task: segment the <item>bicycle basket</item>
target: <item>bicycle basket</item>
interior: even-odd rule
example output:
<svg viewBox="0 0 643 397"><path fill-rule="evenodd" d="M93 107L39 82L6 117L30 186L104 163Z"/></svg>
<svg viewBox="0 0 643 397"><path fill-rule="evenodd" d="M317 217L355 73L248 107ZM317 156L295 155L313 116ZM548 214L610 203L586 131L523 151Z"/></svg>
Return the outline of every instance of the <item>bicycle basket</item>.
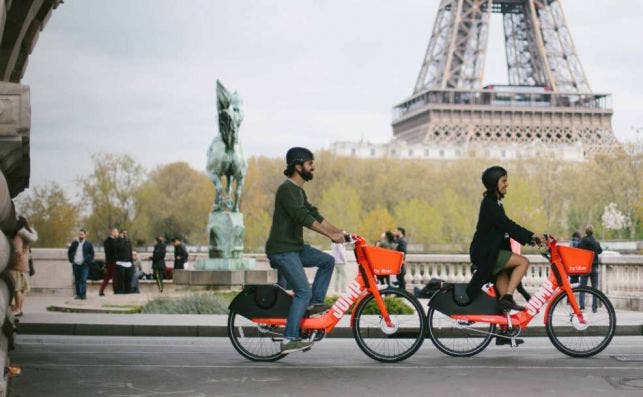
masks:
<svg viewBox="0 0 643 397"><path fill-rule="evenodd" d="M395 275L400 273L404 255L402 252L373 246L365 246L364 251L367 259L375 275Z"/></svg>
<svg viewBox="0 0 643 397"><path fill-rule="evenodd" d="M588 274L591 270L594 256L594 252L592 251L576 248L564 246L558 246L558 250L567 273L571 275Z"/></svg>

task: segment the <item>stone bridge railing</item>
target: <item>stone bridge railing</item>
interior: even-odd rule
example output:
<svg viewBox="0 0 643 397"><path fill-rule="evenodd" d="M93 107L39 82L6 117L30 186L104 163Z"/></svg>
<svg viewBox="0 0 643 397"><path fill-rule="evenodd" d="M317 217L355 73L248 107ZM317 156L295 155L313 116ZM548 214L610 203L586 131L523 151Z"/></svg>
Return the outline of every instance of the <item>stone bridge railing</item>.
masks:
<svg viewBox="0 0 643 397"><path fill-rule="evenodd" d="M616 255L614 256L601 256L601 262L599 288L606 293L616 308L643 311L643 255ZM425 285L432 278L439 278L451 282L468 282L471 277L469 255L449 255L411 254L407 256L406 263L407 272L405 278L408 290ZM528 272L523 280L523 284L528 291L533 292L549 276L550 266L546 259L537 255L526 255L530 262Z"/></svg>

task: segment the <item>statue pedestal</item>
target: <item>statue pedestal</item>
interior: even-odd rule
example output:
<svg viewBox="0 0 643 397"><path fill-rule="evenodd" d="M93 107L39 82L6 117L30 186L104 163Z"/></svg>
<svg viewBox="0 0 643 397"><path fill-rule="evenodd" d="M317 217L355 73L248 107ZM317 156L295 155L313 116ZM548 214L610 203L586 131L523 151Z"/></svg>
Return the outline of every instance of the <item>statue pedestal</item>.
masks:
<svg viewBox="0 0 643 397"><path fill-rule="evenodd" d="M218 211L210 213L208 221L209 241L209 258L214 259L241 259L243 252L244 229L243 220L243 214L239 212L225 212ZM226 261L226 267L228 262Z"/></svg>
<svg viewBox="0 0 643 397"><path fill-rule="evenodd" d="M196 270L246 270L255 268L256 262L254 258L210 258L206 259L197 259L194 266Z"/></svg>

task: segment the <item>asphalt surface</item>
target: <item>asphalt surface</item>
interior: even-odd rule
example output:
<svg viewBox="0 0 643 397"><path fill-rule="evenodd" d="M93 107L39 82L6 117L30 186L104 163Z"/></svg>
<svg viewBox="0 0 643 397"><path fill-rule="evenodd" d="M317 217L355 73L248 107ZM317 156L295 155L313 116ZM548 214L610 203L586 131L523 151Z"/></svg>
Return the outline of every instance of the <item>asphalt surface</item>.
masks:
<svg viewBox="0 0 643 397"><path fill-rule="evenodd" d="M591 359L577 359L566 356L556 350L547 338L528 338L526 343L517 348L490 345L484 352L472 358L458 359L445 356L436 349L428 338L417 354L398 364L383 364L368 358L351 339L329 339L317 343L311 351L294 353L275 363L254 363L243 358L234 350L227 338L121 337L34 335L19 335L15 351L10 354L13 365L22 368L22 374L11 380L10 397L39 396L132 396L141 397L154 396L189 397L212 396L372 396L425 396L429 395L496 396L510 395L531 396L541 395L586 396L643 396L643 336L616 336L606 350Z"/></svg>

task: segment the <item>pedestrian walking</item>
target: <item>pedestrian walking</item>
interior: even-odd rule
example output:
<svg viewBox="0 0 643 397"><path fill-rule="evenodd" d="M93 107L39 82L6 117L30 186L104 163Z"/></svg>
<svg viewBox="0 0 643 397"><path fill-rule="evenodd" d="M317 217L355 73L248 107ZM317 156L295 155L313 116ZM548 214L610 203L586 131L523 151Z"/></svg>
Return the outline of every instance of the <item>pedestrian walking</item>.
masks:
<svg viewBox="0 0 643 397"><path fill-rule="evenodd" d="M8 267L8 271L14 285L14 299L15 303L11 308L13 315L18 317L23 315L23 308L26 294L30 288L29 280L30 272L29 266L30 254L30 245L38 240L38 235L35 229L28 224L27 219L20 215L18 218L15 235L12 240L15 254Z"/></svg>
<svg viewBox="0 0 643 397"><path fill-rule="evenodd" d="M94 248L91 242L86 239L87 231L84 229L79 229L78 239L72 242L68 250L68 259L72 266L74 278L75 292L75 299L86 299L87 279L90 265L94 259Z"/></svg>
<svg viewBox="0 0 643 397"><path fill-rule="evenodd" d="M99 296L105 296L104 292L110 280L112 280L112 289L115 294L116 288L114 279L116 268L117 255L116 252L116 241L119 236L119 232L117 228L113 228L110 230L110 234L103 242L105 257L105 269L106 271L101 285L99 291Z"/></svg>
<svg viewBox="0 0 643 397"><path fill-rule="evenodd" d="M156 281L159 291L159 292L163 292L164 287L163 283L166 264L165 265L166 247L164 238L160 236L156 238L156 242L152 256L149 258L152 262L152 267L154 278Z"/></svg>

